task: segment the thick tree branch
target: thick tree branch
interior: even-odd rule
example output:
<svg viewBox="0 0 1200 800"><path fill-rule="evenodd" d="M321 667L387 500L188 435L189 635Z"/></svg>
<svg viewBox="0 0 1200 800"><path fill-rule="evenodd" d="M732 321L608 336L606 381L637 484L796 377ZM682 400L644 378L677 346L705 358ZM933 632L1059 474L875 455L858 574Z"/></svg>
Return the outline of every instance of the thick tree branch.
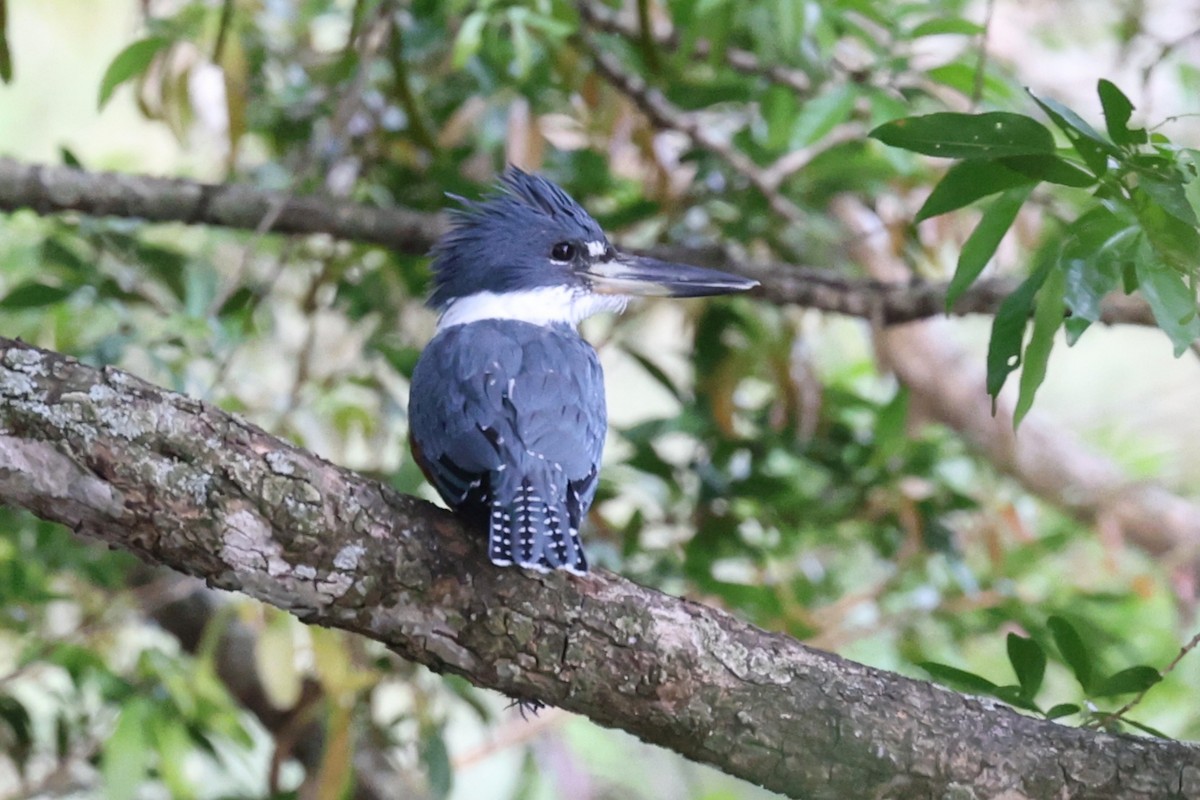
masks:
<svg viewBox="0 0 1200 800"><path fill-rule="evenodd" d="M326 198L289 196L244 185L214 185L185 180L113 173L92 173L65 167L35 166L0 157L0 212L30 209L44 216L75 211L97 217L108 216L258 230L267 219L269 230L279 233L320 234L386 247L409 254L426 253L447 225L445 216L399 208L381 209ZM784 264L766 265L735 264L719 250L663 247L653 250L656 256L722 267L754 277L763 283L758 295L767 301L865 318L884 325L897 324L944 314L947 282L855 280L833 272ZM957 315L994 313L1002 300L1017 285L1006 278L978 281L961 296L950 313ZM1148 306L1139 298L1114 295L1106 299L1103 321L1113 324L1155 325Z"/></svg>
<svg viewBox="0 0 1200 800"><path fill-rule="evenodd" d="M1176 742L1099 734L1024 717L998 704L858 665L753 627L716 610L667 596L604 573L579 578L494 568L484 560L479 542L445 511L329 464L209 405L155 387L114 369L101 371L18 342L0 339L0 499L144 557L289 610L308 623L340 627L380 641L405 658L515 696L542 699L792 796L809 798L967 796L978 798L1158 798L1200 796L1200 748Z"/></svg>

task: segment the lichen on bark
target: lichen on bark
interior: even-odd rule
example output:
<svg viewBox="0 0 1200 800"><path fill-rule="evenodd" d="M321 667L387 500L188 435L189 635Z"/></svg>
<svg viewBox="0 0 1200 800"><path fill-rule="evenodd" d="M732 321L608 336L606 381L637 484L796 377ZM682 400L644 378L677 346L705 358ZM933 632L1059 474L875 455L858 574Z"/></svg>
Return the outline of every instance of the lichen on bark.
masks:
<svg viewBox="0 0 1200 800"><path fill-rule="evenodd" d="M518 697L554 703L783 793L805 798L964 796L983 798L1179 798L1200 795L1200 751L1192 745L1082 731L1019 715L1005 707L840 659L747 624L719 611L653 591L601 572L581 577L495 568L486 561L480 537L444 511L330 464L212 406L155 387L113 369L98 370L19 342L0 339L0 502L16 505L159 563L286 609L312 624L340 627L378 640L406 658Z"/></svg>

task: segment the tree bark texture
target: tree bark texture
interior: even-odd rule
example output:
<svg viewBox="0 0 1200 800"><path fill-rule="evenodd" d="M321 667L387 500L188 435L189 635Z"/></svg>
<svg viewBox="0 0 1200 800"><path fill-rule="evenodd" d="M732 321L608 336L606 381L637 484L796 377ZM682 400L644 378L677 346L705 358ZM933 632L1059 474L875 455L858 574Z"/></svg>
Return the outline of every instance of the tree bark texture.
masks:
<svg viewBox="0 0 1200 800"><path fill-rule="evenodd" d="M378 640L405 658L520 698L534 698L568 709L792 797L817 798L1200 798L1200 748L1185 743L1096 733L1021 716L1003 705L859 665L754 627L719 611L600 573L579 577L494 568L484 557L481 540L445 511L332 465L210 405L153 386L116 369L99 370L16 341L0 339L0 500L163 564L287 610L309 623L342 628Z"/></svg>

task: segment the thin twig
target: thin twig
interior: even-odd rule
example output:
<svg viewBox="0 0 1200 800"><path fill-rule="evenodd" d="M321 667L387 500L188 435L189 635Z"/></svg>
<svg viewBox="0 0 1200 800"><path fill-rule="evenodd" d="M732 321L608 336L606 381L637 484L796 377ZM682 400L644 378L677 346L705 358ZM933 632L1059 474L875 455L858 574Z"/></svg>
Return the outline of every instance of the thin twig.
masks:
<svg viewBox="0 0 1200 800"><path fill-rule="evenodd" d="M394 23L392 27L391 45L389 51L389 57L393 72L392 91L406 113L408 131L416 143L428 150L433 151L437 149L436 138L432 132L412 86L404 49L404 35L399 25Z"/></svg>
<svg viewBox="0 0 1200 800"><path fill-rule="evenodd" d="M993 17L995 0L986 0L982 30L979 37L979 53L975 71L973 89L971 99L971 110L975 111L982 99L989 56L988 39Z"/></svg>
<svg viewBox="0 0 1200 800"><path fill-rule="evenodd" d="M850 122L835 127L818 141L810 146L790 151L779 158L762 172L763 183L777 191L785 180L804 169L818 156L843 144L864 139L865 129L860 123Z"/></svg>
<svg viewBox="0 0 1200 800"><path fill-rule="evenodd" d="M213 46L212 57L212 61L217 64L221 64L224 51L224 47L231 27L234 10L234 4L233 0L224 0L218 25L217 36Z"/></svg>
<svg viewBox="0 0 1200 800"><path fill-rule="evenodd" d="M1118 709L1098 717L1085 726L1103 729L1110 723L1121 718L1127 713L1142 702L1147 693L1154 686L1150 686L1138 693L1134 698ZM1200 631L1183 646L1173 660L1160 672L1160 676L1164 678L1173 671L1185 656L1200 644Z"/></svg>
<svg viewBox="0 0 1200 800"><path fill-rule="evenodd" d="M1143 95L1149 95L1148 89L1153 72L1178 49L1193 39L1200 37L1200 28L1196 28L1168 42L1161 43L1158 54L1142 69L1142 79Z"/></svg>
<svg viewBox="0 0 1200 800"><path fill-rule="evenodd" d="M660 91L648 85L640 76L627 72L615 57L599 48L589 33L581 32L580 40L592 59L599 74L620 93L624 95L657 127L683 133L699 148L709 151L750 182L765 198L773 211L792 224L803 224L805 217L801 209L781 194L753 161L726 141L717 136L694 115L679 109L667 100Z"/></svg>
<svg viewBox="0 0 1200 800"><path fill-rule="evenodd" d="M725 63L735 70L744 74L761 77L771 82L791 89L803 98L813 91L813 81L805 72L775 64L763 64L753 52L730 46L724 50ZM593 29L636 41L642 36L638 29L621 21L617 15L591 2L582 1L576 4L582 19ZM655 46L671 51L677 51L681 43L677 31L650 31ZM697 60L705 60L711 55L711 43L705 39L697 39L693 45L692 56Z"/></svg>
<svg viewBox="0 0 1200 800"><path fill-rule="evenodd" d="M568 714L559 708L547 707L539 711L535 719L529 720L515 713L507 723L493 733L488 740L474 748L452 758L452 765L456 773L481 761L497 753L532 740L548 729L559 726L567 720Z"/></svg>
<svg viewBox="0 0 1200 800"><path fill-rule="evenodd" d="M661 70L661 65L658 53L657 44L653 36L649 5L649 0L637 0L638 29L637 40L648 70L652 74L658 74Z"/></svg>

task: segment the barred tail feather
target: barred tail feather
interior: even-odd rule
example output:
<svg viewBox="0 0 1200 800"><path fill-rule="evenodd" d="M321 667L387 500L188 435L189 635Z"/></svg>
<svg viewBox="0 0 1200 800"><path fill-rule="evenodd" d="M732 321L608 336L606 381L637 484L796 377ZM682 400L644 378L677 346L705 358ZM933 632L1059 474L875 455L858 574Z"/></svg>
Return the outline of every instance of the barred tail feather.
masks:
<svg viewBox="0 0 1200 800"><path fill-rule="evenodd" d="M557 497L542 497L526 477L509 500L497 497L492 501L489 516L489 559L497 565L515 565L539 571L562 569L578 574L586 573L588 568L578 531L578 518L563 500Z"/></svg>

